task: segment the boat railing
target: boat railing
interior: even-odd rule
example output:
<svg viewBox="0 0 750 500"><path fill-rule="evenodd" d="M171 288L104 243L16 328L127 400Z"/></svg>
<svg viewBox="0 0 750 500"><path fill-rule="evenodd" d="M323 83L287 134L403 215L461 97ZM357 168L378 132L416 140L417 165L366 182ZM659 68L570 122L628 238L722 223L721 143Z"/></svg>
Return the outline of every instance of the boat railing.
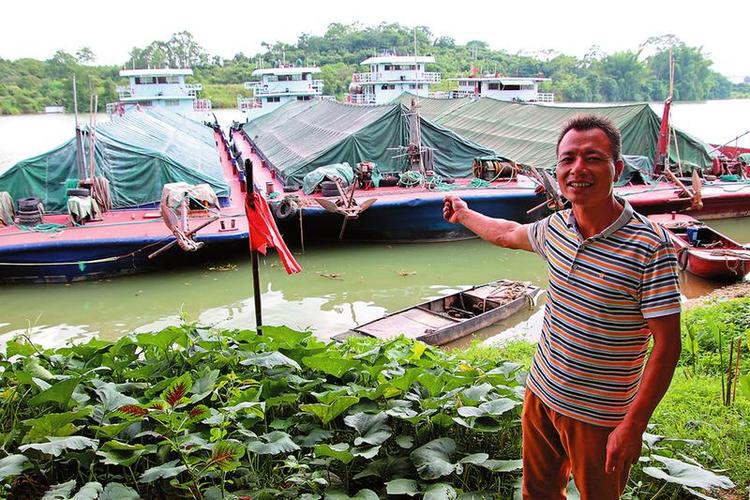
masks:
<svg viewBox="0 0 750 500"><path fill-rule="evenodd" d="M262 100L252 97L246 97L238 96L237 101L237 106L240 111L244 111L252 109L261 108L262 106Z"/></svg>
<svg viewBox="0 0 750 500"><path fill-rule="evenodd" d="M131 86L116 86L116 91L120 99L130 97L134 95L134 92Z"/></svg>
<svg viewBox="0 0 750 500"><path fill-rule="evenodd" d="M537 96L537 102L544 102L553 103L554 101L554 93L538 93Z"/></svg>
<svg viewBox="0 0 750 500"><path fill-rule="evenodd" d="M195 99L193 102L193 107L194 111L211 111L212 107L211 99Z"/></svg>
<svg viewBox="0 0 750 500"><path fill-rule="evenodd" d="M441 74L438 72L395 72L388 71L384 72L353 73L352 77L353 83L374 83L387 82L410 81L418 81L430 83L439 83L441 80Z"/></svg>
<svg viewBox="0 0 750 500"><path fill-rule="evenodd" d="M346 102L353 104L374 104L375 100L374 95L368 94L346 94Z"/></svg>

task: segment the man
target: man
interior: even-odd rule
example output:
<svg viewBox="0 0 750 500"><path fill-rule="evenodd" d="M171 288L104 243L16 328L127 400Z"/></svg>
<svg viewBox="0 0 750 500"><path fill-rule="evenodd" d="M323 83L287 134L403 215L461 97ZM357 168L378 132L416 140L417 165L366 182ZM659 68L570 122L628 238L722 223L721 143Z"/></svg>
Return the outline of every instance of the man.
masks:
<svg viewBox="0 0 750 500"><path fill-rule="evenodd" d="M613 195L613 183L623 169L620 134L610 121L594 115L581 115L565 124L558 139L556 177L563 195L573 206L534 223L523 225L511 221L489 218L469 209L466 203L452 194L445 197L444 216L449 222L462 224L482 238L498 246L537 252L548 262L549 292L545 310L542 333L529 375L522 417L523 443L523 498L546 499L565 498L565 488L571 473L584 500L618 499L625 487L631 466L640 457L642 436L651 415L669 386L680 352L680 307L675 252L665 232L640 214L634 213L628 202ZM643 370L650 335L655 343Z"/></svg>

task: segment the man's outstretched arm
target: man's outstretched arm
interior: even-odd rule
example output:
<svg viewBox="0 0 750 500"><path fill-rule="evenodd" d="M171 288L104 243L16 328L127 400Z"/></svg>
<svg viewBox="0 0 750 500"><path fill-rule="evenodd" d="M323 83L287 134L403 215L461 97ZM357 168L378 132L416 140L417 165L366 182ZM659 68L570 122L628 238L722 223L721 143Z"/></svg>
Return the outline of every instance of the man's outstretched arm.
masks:
<svg viewBox="0 0 750 500"><path fill-rule="evenodd" d="M454 195L450 194L444 198L443 215L448 222L461 224L485 240L500 247L533 251L528 235L528 225L523 225L513 221L488 217L469 209L465 201Z"/></svg>

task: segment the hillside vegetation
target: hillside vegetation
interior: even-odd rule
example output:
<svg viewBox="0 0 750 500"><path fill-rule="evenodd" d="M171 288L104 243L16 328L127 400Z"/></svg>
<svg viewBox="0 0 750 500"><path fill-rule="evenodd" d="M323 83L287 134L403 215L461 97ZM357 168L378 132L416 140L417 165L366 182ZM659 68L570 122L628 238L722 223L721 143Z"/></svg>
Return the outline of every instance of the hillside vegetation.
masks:
<svg viewBox="0 0 750 500"><path fill-rule="evenodd" d="M203 97L214 100L214 107L234 107L237 94L248 94L241 84L250 80L253 69L287 64L320 66L326 94L340 97L347 92L352 72L361 71L360 63L371 55L387 51L399 54L413 54L415 45L420 55L433 55L437 61L427 69L443 73L443 82L434 90L448 90L453 83L447 78L468 75L473 68L506 76L544 76L552 79L541 86L544 92L554 92L558 101L581 102L613 102L662 100L668 95L669 53L671 49L675 65L675 100L704 100L748 96L747 84L733 85L727 78L711 69L712 62L699 47L691 47L671 35L650 38L632 50L605 54L594 45L582 59L548 50L533 54L511 54L501 48L492 48L484 41L474 40L460 46L452 37L434 35L427 26L410 27L385 23L371 27L333 23L320 35L302 33L295 44L263 42L261 53L247 55L240 52L228 59L208 54L188 31L176 33L167 41L155 41L144 47L134 47L123 67L192 67L195 72L192 81L204 84ZM116 100L116 85L128 83L118 75L119 67L96 65L96 56L90 47L83 47L73 55L59 49L49 60L21 59L13 61L0 59L0 114L40 113L46 105L62 104L69 110L73 110L72 79L76 76L79 110L87 110L91 93L99 95L99 109Z"/></svg>

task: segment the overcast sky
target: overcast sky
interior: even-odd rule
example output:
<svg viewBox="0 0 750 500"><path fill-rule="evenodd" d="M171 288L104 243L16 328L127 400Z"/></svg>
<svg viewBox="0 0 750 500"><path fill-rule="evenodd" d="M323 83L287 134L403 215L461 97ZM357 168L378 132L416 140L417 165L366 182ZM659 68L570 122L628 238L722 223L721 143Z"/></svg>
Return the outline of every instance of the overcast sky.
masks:
<svg viewBox="0 0 750 500"><path fill-rule="evenodd" d="M187 29L208 53L228 58L239 52L250 56L261 50L261 41L295 43L300 33L322 35L330 22L359 23L365 26L396 22L406 26L427 25L435 36L451 36L460 44L475 39L486 41L491 48L512 53L553 49L559 52L580 57L594 44L606 53L637 48L648 37L672 33L691 46L700 46L714 63L714 69L733 79L750 75L750 39L746 28L750 13L750 0L714 0L694 7L691 2L667 0L592 1L532 0L510 2L506 0L462 2L432 0L428 2L387 0L363 2L331 0L308 2L259 0L200 2L161 0L94 1L86 0L52 1L28 1L4 3L3 27L0 31L0 57L7 59L26 57L48 59L58 48L73 53L83 46L91 47L99 64L124 64L133 46L142 47L155 40L168 40L173 33Z"/></svg>

